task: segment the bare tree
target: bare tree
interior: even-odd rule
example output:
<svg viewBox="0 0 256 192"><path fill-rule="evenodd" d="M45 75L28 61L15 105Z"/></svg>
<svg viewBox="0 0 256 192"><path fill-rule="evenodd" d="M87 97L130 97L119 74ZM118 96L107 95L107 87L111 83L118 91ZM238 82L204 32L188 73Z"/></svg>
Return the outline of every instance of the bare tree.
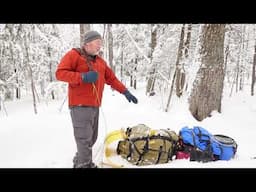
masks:
<svg viewBox="0 0 256 192"><path fill-rule="evenodd" d="M0 112L2 109L2 107L5 113L7 117L8 116L7 111L5 107L4 100L6 99L4 97L6 89L7 85L6 87L6 82L0 79Z"/></svg>
<svg viewBox="0 0 256 192"><path fill-rule="evenodd" d="M184 51L183 56L184 57L181 64L182 64L182 66L180 72L182 72L178 74L176 78L176 83L177 87L176 94L179 98L183 93L183 91L187 89L188 85L188 82L186 80L186 76L187 76L185 68L185 64L186 66L188 63L188 59L190 54L189 51L191 42L191 38L192 24L188 24L185 26L187 26L185 35L186 37L183 48ZM186 87L185 85L186 83Z"/></svg>
<svg viewBox="0 0 256 192"><path fill-rule="evenodd" d="M180 42L178 52L178 56L176 62L176 83L175 81L176 87L176 94L179 98L182 94L183 88L184 87L185 75L184 64L185 46L184 42L185 30L185 24L183 24L181 31ZM188 43L187 41L186 43Z"/></svg>
<svg viewBox="0 0 256 192"><path fill-rule="evenodd" d="M33 105L35 114L37 114L37 109L36 100L36 96L35 83L33 77L33 72L31 67L28 63L28 68L31 78L31 88L33 99Z"/></svg>
<svg viewBox="0 0 256 192"><path fill-rule="evenodd" d="M124 68L123 70L124 62L124 55L123 46L123 42L121 45L121 64L120 73L121 81L124 82Z"/></svg>
<svg viewBox="0 0 256 192"><path fill-rule="evenodd" d="M30 63L29 45L28 41L29 41L28 37L27 36L24 40L25 54L26 59L26 63L25 63L28 73L30 77L31 90L32 94L33 102L34 113L37 114L37 107L36 98L35 83L33 75L33 71L31 66Z"/></svg>
<svg viewBox="0 0 256 192"><path fill-rule="evenodd" d="M245 38L244 34L245 30L245 26L242 26L242 30L238 33L239 38L238 41L239 42L238 47L238 51L236 63L235 69L232 82L231 85L230 96L231 96L235 85L235 91L238 92L239 88L239 78L243 77L242 76L241 74L243 70L243 60L244 54L243 56L244 46L244 38ZM241 83L241 78L240 81ZM241 86L240 87L241 89Z"/></svg>
<svg viewBox="0 0 256 192"><path fill-rule="evenodd" d="M251 96L255 95L254 94L254 90L255 80L255 75L256 61L256 40L255 42L254 51L254 55L252 69L252 76L251 91Z"/></svg>
<svg viewBox="0 0 256 192"><path fill-rule="evenodd" d="M200 121L210 116L212 111L216 110L221 113L221 101L223 89L224 71L224 50L225 28L225 24L205 24L202 29L202 33L200 37L201 44L200 51L201 64L195 80L193 84L193 88L189 100L189 109L191 113L196 119Z"/></svg>
<svg viewBox="0 0 256 192"><path fill-rule="evenodd" d="M109 57L108 53L109 49L108 51L108 46L107 35L108 37L107 32L107 24L104 24L103 27L103 31L102 35L104 47L103 54L103 58L106 60L108 60L108 55Z"/></svg>
<svg viewBox="0 0 256 192"><path fill-rule="evenodd" d="M181 29L180 40L179 44L177 57L176 62L176 66L173 76L170 90L168 98L167 105L165 111L167 112L169 107L173 91L175 79L176 79L177 74L181 75L181 71L180 67L181 69L180 61L182 58L182 54L184 42L184 35L185 25L184 23ZM179 83L178 81L176 84ZM177 89L177 84L176 87Z"/></svg>
<svg viewBox="0 0 256 192"><path fill-rule="evenodd" d="M138 58L136 53L136 57L133 59L131 60L134 61L134 66L135 64L134 70L133 70L131 74L130 72L130 87L133 87L135 90L137 87L137 83L136 76L137 72Z"/></svg>
<svg viewBox="0 0 256 192"><path fill-rule="evenodd" d="M113 41L112 28L112 24L107 24L108 40L108 51L109 49L108 53L109 57L108 55L108 62L112 70L115 72L115 66L113 64Z"/></svg>
<svg viewBox="0 0 256 192"><path fill-rule="evenodd" d="M184 52L185 58L188 58L189 54L189 50L190 46L191 36L192 24L188 24L187 26L187 30L186 39L184 43Z"/></svg>
<svg viewBox="0 0 256 192"><path fill-rule="evenodd" d="M50 83L53 82L53 65L52 61L50 61L48 67L49 65L49 79ZM52 48L48 47L48 57L51 58L51 49ZM51 91L51 96L54 101L55 97L54 90Z"/></svg>
<svg viewBox="0 0 256 192"><path fill-rule="evenodd" d="M152 67L149 72L148 77L147 85L146 90L146 96L149 92L150 93L154 91L155 78L157 77L155 77L156 69L156 64L153 64ZM157 26L156 28L154 24L151 24L151 45L150 43L151 47L150 58L150 63L152 63L153 57L153 53L157 44Z"/></svg>
<svg viewBox="0 0 256 192"><path fill-rule="evenodd" d="M245 56L244 51L249 49L247 49L248 47L248 41L245 40L246 36L245 38L246 34L246 25L243 25L242 38L243 36L242 41L242 53L243 53L240 58L241 58L241 61L239 73L239 90L240 92L243 88L244 78L245 64L244 66ZM246 46L245 48L245 44L246 42Z"/></svg>
<svg viewBox="0 0 256 192"><path fill-rule="evenodd" d="M85 33L90 30L90 24L80 24L80 45L82 46L84 41L83 38Z"/></svg>

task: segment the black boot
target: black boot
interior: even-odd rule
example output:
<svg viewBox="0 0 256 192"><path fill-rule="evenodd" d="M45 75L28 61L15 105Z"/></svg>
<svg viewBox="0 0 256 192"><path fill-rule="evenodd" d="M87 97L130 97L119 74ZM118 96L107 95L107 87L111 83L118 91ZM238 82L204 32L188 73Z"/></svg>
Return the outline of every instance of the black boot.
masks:
<svg viewBox="0 0 256 192"><path fill-rule="evenodd" d="M78 153L77 151L73 159L73 168L76 168L78 164Z"/></svg>
<svg viewBox="0 0 256 192"><path fill-rule="evenodd" d="M96 164L92 162L90 164L90 168L98 168Z"/></svg>
<svg viewBox="0 0 256 192"><path fill-rule="evenodd" d="M73 168L98 168L96 164L92 162L88 164L89 163L82 163L78 164L78 153L77 151L73 159Z"/></svg>
<svg viewBox="0 0 256 192"><path fill-rule="evenodd" d="M86 163L82 163L75 166L74 168L99 168L92 162L88 164Z"/></svg>

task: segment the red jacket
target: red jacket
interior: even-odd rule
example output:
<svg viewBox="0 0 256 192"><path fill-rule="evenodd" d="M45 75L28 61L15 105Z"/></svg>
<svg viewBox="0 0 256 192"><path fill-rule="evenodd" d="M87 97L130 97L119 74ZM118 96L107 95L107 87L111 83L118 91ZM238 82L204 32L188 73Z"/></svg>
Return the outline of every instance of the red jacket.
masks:
<svg viewBox="0 0 256 192"><path fill-rule="evenodd" d="M104 88L105 83L109 85L114 89L122 93L127 89L117 78L111 69L107 66L106 62L100 57L97 55L95 60L91 61L91 65L94 71L98 71L98 78L96 82L94 87L92 83L86 83L82 82L81 73L89 71L89 67L84 58L80 54L77 50L73 49L64 55L59 64L56 71L56 76L57 80L63 81L69 83L68 90L69 102L69 106L96 106L96 107L101 105L102 95Z"/></svg>

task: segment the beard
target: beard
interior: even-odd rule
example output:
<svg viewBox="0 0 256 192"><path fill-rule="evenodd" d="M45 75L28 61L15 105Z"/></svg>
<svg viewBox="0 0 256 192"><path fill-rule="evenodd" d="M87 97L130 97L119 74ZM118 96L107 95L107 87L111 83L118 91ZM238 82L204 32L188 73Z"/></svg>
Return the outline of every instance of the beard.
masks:
<svg viewBox="0 0 256 192"><path fill-rule="evenodd" d="M88 54L94 56L99 55L100 51L99 49L98 51L94 51L88 52Z"/></svg>

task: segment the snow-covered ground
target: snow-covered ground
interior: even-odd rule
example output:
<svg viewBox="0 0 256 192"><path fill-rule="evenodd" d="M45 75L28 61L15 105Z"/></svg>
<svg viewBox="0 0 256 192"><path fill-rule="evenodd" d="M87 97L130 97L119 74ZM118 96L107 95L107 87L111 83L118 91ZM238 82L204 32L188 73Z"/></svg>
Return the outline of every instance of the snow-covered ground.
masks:
<svg viewBox="0 0 256 192"><path fill-rule="evenodd" d="M190 114L188 110L188 103L184 100L177 100L174 96L170 108L170 112L163 112L161 104L162 100L160 95L149 97L145 96L145 88L140 87L136 90L129 89L139 100L138 104L129 103L124 96L106 86L100 111L99 135L98 140L94 147L94 154L98 153L95 159L96 163L103 153L101 152L103 141L107 133L142 123L154 129L164 129L169 128L177 132L184 126L201 126L205 128L213 134L223 134L234 138L238 144L238 149L235 158L229 161L220 161L204 163L194 162L187 160L174 160L167 164L145 166L142 168L239 168L256 168L256 159L252 159L256 154L256 99L248 94L239 93L230 98L224 96L222 114L215 112L211 118L208 118L201 122L196 121ZM66 102L61 112L59 110L63 100L51 101L47 103L42 100L38 105L38 115L34 114L31 97L25 100L9 102L4 102L9 116L7 116L2 109L0 112L0 150L1 154L0 163L0 168L72 168L72 159L76 149L70 115ZM120 157L115 155L111 160L117 163L126 165L126 167L137 167L130 164ZM116 143L113 143L114 148Z"/></svg>

